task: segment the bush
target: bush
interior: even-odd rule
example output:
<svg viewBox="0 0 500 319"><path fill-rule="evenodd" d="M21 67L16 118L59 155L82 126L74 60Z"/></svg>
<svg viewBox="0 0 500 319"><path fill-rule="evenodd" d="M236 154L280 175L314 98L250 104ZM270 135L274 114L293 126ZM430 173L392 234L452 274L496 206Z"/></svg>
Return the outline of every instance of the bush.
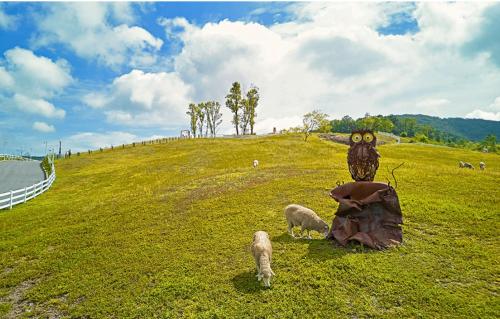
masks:
<svg viewBox="0 0 500 319"><path fill-rule="evenodd" d="M41 166L45 173L47 178L51 175L52 171L52 167L50 163L49 158L48 156L45 156L41 163Z"/></svg>

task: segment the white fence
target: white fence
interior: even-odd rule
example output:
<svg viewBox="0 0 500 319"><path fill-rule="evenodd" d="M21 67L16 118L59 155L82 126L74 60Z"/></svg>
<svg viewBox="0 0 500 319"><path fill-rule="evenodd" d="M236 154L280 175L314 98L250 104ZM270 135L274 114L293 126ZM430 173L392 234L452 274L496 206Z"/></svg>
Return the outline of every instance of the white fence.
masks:
<svg viewBox="0 0 500 319"><path fill-rule="evenodd" d="M7 208L12 209L13 206L18 204L23 203L39 195L48 190L56 178L55 169L53 162L52 165L52 172L48 178L38 183L31 186L22 188L17 190L13 190L0 194L0 210Z"/></svg>
<svg viewBox="0 0 500 319"><path fill-rule="evenodd" d="M30 160L30 159L22 157L22 156L13 155L7 154L0 154L0 161L3 160Z"/></svg>

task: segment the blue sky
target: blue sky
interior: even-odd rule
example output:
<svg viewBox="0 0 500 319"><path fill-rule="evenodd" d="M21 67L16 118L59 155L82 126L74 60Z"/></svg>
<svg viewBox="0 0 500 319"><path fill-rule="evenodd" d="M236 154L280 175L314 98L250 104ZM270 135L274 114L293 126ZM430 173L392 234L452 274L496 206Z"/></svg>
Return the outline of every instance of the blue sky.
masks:
<svg viewBox="0 0 500 319"><path fill-rule="evenodd" d="M274 127L283 128L299 125L303 114L313 109L320 109L336 118L348 114L355 117L365 114L420 113L441 116L473 117L500 120L500 52L498 48L500 5L467 3L333 3L239 2L78 3L0 3L0 153L45 152L45 141L53 149L61 139L64 149L81 150L119 144L156 136L174 136L189 125L184 113L189 102L216 100L222 103L232 81L241 81L244 90L255 84L261 90L261 101L258 111L257 131L264 134ZM229 114L226 109L220 134L233 133Z"/></svg>

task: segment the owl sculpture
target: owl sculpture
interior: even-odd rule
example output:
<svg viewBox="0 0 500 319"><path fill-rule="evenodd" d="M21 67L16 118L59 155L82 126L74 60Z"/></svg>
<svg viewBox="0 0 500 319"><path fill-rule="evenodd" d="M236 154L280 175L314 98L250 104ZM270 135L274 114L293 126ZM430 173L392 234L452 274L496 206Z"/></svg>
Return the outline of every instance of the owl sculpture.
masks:
<svg viewBox="0 0 500 319"><path fill-rule="evenodd" d="M379 162L378 159L380 156L376 149L376 138L371 130L357 130L352 132L349 141L350 147L348 151L348 157L347 157L350 174L355 181L373 181L377 170L379 166Z"/></svg>

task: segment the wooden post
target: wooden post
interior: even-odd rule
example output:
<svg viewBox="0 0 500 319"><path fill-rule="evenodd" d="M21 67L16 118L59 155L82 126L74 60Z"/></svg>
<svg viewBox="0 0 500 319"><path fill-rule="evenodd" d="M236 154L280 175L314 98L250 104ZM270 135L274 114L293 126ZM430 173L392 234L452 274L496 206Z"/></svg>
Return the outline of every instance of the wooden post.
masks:
<svg viewBox="0 0 500 319"><path fill-rule="evenodd" d="M27 187L25 187L24 190L24 202L26 202L27 198Z"/></svg>
<svg viewBox="0 0 500 319"><path fill-rule="evenodd" d="M9 209L13 209L12 208L13 204L12 206L13 196L13 192L11 189L10 194L10 205Z"/></svg>

